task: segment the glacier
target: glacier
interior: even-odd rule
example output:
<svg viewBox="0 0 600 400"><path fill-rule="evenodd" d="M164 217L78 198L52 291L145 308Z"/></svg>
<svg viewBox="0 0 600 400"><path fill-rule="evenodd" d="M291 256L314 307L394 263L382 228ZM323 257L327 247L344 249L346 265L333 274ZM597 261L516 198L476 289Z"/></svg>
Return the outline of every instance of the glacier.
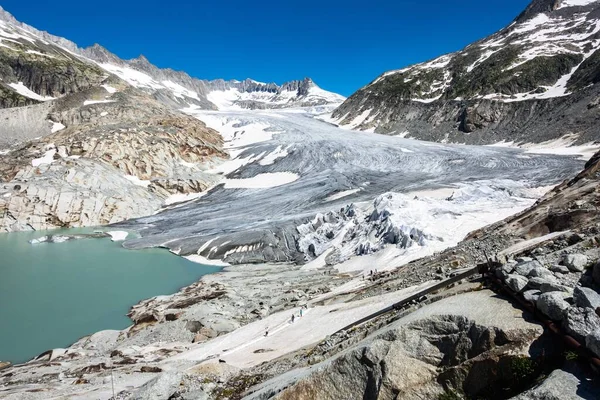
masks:
<svg viewBox="0 0 600 400"><path fill-rule="evenodd" d="M526 153L520 149L485 146L447 145L342 129L321 119L324 108L207 111L191 107L185 110L222 134L231 159L208 167L208 171L221 177L221 181L203 196L151 216L121 223L116 226L139 232L141 237L125 241L124 246L129 248L166 247L177 254L209 262L235 264L274 262L296 262L310 269L336 264L340 270L359 271L365 265L378 265L380 269L391 268L454 245L472 231L529 207L543 194L544 188L557 183L578 171L584 163L575 156ZM362 264L351 260L357 257L369 257L372 262Z"/></svg>

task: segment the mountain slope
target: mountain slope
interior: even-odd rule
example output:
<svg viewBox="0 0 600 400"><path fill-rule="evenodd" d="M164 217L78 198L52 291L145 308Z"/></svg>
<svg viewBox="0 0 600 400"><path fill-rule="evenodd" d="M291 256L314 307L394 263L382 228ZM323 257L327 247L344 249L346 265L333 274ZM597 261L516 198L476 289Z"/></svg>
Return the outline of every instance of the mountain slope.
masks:
<svg viewBox="0 0 600 400"><path fill-rule="evenodd" d="M130 60L122 60L99 45L82 49L69 40L43 32L20 22L0 7L0 118L3 122L0 127L0 231L101 225L152 214L165 205L198 195L223 177L209 172L214 163L227 156L222 147L223 141L219 134L197 119L182 112L203 109L276 108L340 104L345 98L321 89L308 78L279 85L251 81L198 80L183 72L157 68L143 56Z"/></svg>
<svg viewBox="0 0 600 400"><path fill-rule="evenodd" d="M600 79L600 2L596 0L535 0L510 26L455 53L444 55L436 59L399 70L386 72L347 99L332 115L337 123L361 130L373 129L377 132L444 142L484 144L502 141L529 142L541 142L570 134L573 141L586 142L598 139L596 122L600 114L598 106L599 90L596 84Z"/></svg>
<svg viewBox="0 0 600 400"><path fill-rule="evenodd" d="M31 104L88 87L95 82L96 75L114 74L131 85L150 94L158 100L174 108L214 109L233 106L243 108L275 108L340 104L345 97L321 89L309 78L299 81L292 81L279 85L272 83L261 83L248 79L244 81L202 80L190 77L186 72L157 68L142 55L132 60L122 60L98 44L82 49L70 41L38 30L20 22L0 7L0 58L9 68L0 69L0 77L4 83L0 88L0 108ZM50 76L69 75L74 80L67 88L41 84L39 76L44 70ZM30 74L20 71L17 61L19 57L37 60L39 67ZM66 75L66 65L71 65L72 69Z"/></svg>

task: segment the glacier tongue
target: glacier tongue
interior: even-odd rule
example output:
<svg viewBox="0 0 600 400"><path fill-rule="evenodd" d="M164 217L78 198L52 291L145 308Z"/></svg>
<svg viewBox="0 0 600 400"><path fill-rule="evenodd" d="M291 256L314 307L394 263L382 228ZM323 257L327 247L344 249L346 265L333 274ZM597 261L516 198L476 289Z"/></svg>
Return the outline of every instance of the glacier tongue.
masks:
<svg viewBox="0 0 600 400"><path fill-rule="evenodd" d="M522 150L494 147L456 146L431 143L341 129L315 118L313 106L304 109L272 110L204 111L192 108L186 111L221 132L232 160L211 167L211 172L222 174L223 180L202 198L152 216L122 223L126 228L143 231L143 237L127 241L124 246L132 248L164 246L177 251L183 256L195 255L209 259L219 259L231 264L270 262L308 262L307 268L321 267L328 264L347 271L378 265L391 268L407 261L445 248L459 241L472 230L510 215L530 205L542 193L531 193L528 188L552 185L578 170L582 163L574 157L532 154L524 155Z"/></svg>

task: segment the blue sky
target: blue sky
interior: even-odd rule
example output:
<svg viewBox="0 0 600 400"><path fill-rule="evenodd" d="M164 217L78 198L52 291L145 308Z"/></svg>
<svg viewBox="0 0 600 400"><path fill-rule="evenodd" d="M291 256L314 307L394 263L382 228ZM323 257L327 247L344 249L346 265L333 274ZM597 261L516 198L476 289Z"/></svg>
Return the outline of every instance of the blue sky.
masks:
<svg viewBox="0 0 600 400"><path fill-rule="evenodd" d="M246 1L236 0L190 1L126 0L80 1L1 0L0 5L21 21L71 40L83 47L99 43L122 58L133 58L143 53L156 66L184 70L193 76L206 79L242 79L249 77L257 80L280 83L309 76L325 89L349 95L384 71L399 68L456 50L509 24L528 4L529 0L377 0L364 1L314 0Z"/></svg>

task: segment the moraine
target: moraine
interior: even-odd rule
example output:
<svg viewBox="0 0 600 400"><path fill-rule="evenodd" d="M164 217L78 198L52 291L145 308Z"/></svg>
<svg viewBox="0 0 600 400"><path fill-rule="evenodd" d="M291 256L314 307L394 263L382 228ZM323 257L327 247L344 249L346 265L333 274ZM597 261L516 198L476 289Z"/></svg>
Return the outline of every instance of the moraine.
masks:
<svg viewBox="0 0 600 400"><path fill-rule="evenodd" d="M75 240L62 243L44 243L32 245L28 241L45 235L41 232L0 233L0 320L2 324L0 331L0 361L23 362L49 349L65 347L82 337L100 330L125 328L132 323L126 316L130 307L139 301L152 296L170 294L208 274L218 271L217 267L196 264L159 249L136 251L127 250L108 238ZM68 234L86 232L79 230L62 230L60 234Z"/></svg>

